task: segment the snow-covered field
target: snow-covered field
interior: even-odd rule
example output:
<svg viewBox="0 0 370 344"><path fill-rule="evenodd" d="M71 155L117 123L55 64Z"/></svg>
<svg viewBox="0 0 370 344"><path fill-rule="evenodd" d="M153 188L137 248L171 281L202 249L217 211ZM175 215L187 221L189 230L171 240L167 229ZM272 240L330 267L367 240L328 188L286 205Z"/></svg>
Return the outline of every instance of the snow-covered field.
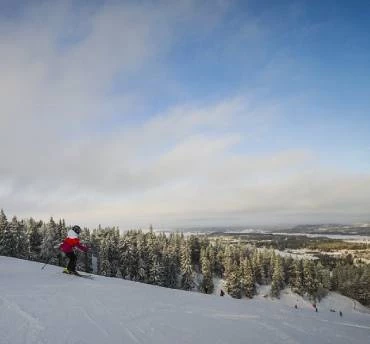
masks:
<svg viewBox="0 0 370 344"><path fill-rule="evenodd" d="M354 235L334 234L322 234L318 233L316 234L302 233L298 233L276 232L275 235L296 236L305 236L311 238L326 238L333 239L342 240L350 242L365 243L369 243L370 241L370 236L358 235Z"/></svg>
<svg viewBox="0 0 370 344"><path fill-rule="evenodd" d="M299 299L292 293L283 293L281 300L271 300L261 295L252 300L235 300L230 298L168 289L117 279L95 276L92 280L61 274L61 267L47 266L45 270L41 270L41 264L4 257L0 257L0 344L87 344L172 343L218 343L222 344L235 343L336 343L369 343L370 333L370 315L353 309L353 300L334 294L318 305L319 312L315 312L308 302L301 299L297 309L293 306ZM344 314L342 318L338 313L340 308ZM330 312L329 308L335 308L338 312Z"/></svg>

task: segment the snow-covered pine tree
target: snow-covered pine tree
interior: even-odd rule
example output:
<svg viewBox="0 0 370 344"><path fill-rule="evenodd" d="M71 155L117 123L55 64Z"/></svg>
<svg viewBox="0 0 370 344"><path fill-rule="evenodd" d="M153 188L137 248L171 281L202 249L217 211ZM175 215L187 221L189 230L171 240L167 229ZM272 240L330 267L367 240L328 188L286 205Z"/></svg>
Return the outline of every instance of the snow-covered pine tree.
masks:
<svg viewBox="0 0 370 344"><path fill-rule="evenodd" d="M0 211L0 255L6 255L6 252L4 238L5 232L6 232L8 227L8 223L7 218L2 208Z"/></svg>
<svg viewBox="0 0 370 344"><path fill-rule="evenodd" d="M249 257L246 257L242 260L241 265L241 280L242 288L244 295L248 297L248 298L252 298L255 294L256 290L255 283L255 279L254 275L251 261Z"/></svg>
<svg viewBox="0 0 370 344"><path fill-rule="evenodd" d="M264 249L262 253L262 278L263 284L265 284L267 285L271 283L272 276L273 264L272 266L273 258L272 260L273 251Z"/></svg>
<svg viewBox="0 0 370 344"><path fill-rule="evenodd" d="M284 283L285 279L284 275L283 260L279 255L274 255L274 257L273 264L274 264L272 277L271 290L271 296L279 298L278 297L280 296L280 292L284 287Z"/></svg>
<svg viewBox="0 0 370 344"><path fill-rule="evenodd" d="M290 285L290 279L292 278L294 269L294 259L290 256L283 258L283 266L285 279L284 284L286 285Z"/></svg>
<svg viewBox="0 0 370 344"><path fill-rule="evenodd" d="M100 259L100 274L104 276L110 276L111 266L110 268L109 255L109 242L107 235L102 238L99 246L100 250L99 249L100 255L99 253Z"/></svg>
<svg viewBox="0 0 370 344"><path fill-rule="evenodd" d="M315 266L314 262L312 260L306 259L303 263L304 286L305 291L309 294L308 295L314 299L316 299L316 295L318 287L318 283L316 275Z"/></svg>
<svg viewBox="0 0 370 344"><path fill-rule="evenodd" d="M263 284L263 280L262 277L263 273L262 260L262 255L256 248L252 253L252 272L253 270L255 282L259 284L259 285Z"/></svg>
<svg viewBox="0 0 370 344"><path fill-rule="evenodd" d="M59 261L59 258L61 254L58 248L60 241L57 230L57 226L55 222L51 216L49 223L48 221L47 225L43 229L43 239L41 247L41 259L45 261L50 261L48 263L57 265Z"/></svg>
<svg viewBox="0 0 370 344"><path fill-rule="evenodd" d="M154 259L153 263L151 267L150 274L151 283L155 285L161 286L165 286L166 284L166 280L165 282L166 277L166 273L162 258L159 255L154 257Z"/></svg>
<svg viewBox="0 0 370 344"><path fill-rule="evenodd" d="M193 267L195 267L197 272L199 271L200 265L200 252L201 246L200 242L199 237L195 236L196 235L191 235L188 239L191 255L191 263Z"/></svg>
<svg viewBox="0 0 370 344"><path fill-rule="evenodd" d="M242 293L241 274L240 268L235 261L232 265L227 277L226 282L226 287L228 294L234 298L240 299L242 297Z"/></svg>
<svg viewBox="0 0 370 344"><path fill-rule="evenodd" d="M27 230L25 222L23 220L17 223L16 234L16 241L17 245L16 249L17 253L17 257L23 259L29 259L30 255L30 250L29 239L27 234Z"/></svg>
<svg viewBox="0 0 370 344"><path fill-rule="evenodd" d="M110 255L109 257L111 264L111 271L110 275L113 277L116 277L118 272L119 260L119 242L120 234L119 229L114 227L111 232L110 239L110 252L109 250Z"/></svg>
<svg viewBox="0 0 370 344"><path fill-rule="evenodd" d="M326 296L330 287L330 272L328 269L324 268L320 261L316 264L315 269L315 273L317 280L318 286L316 295L319 301L324 297Z"/></svg>
<svg viewBox="0 0 370 344"><path fill-rule="evenodd" d="M226 245L225 248L223 256L223 272L224 270L223 276L227 282L233 268L234 261L233 256L232 250L230 245Z"/></svg>
<svg viewBox="0 0 370 344"><path fill-rule="evenodd" d="M119 239L119 231L114 228L108 228L103 231L102 236L100 248L100 258L101 260L100 265L100 269L101 273L105 276L111 277L115 277L117 275L119 263L119 253L118 249Z"/></svg>
<svg viewBox="0 0 370 344"><path fill-rule="evenodd" d="M87 253L81 254L79 256L79 261L78 263L82 270L89 273L93 271L92 260L92 253L93 252L89 251ZM89 246L87 247L91 247L91 241L90 230L85 228L84 228L81 233L80 238L83 244ZM63 227L61 222L60 225L61 229L63 232Z"/></svg>
<svg viewBox="0 0 370 344"><path fill-rule="evenodd" d="M128 248L128 253L129 251L128 258L128 274L130 279L133 280L138 280L139 262L139 254L138 245L137 241L139 233L134 231L129 234Z"/></svg>
<svg viewBox="0 0 370 344"><path fill-rule="evenodd" d="M43 240L41 231L42 223L41 221L37 222L32 218L30 218L28 222L27 229L27 234L29 239L30 251L30 259L33 260L40 260L41 248L42 242Z"/></svg>
<svg viewBox="0 0 370 344"><path fill-rule="evenodd" d="M149 259L149 254L148 247L146 241L146 236L141 232L140 232L137 237L137 242L138 258L139 256L138 263L138 269L137 273L136 280L140 282L148 283L149 279L150 264Z"/></svg>
<svg viewBox="0 0 370 344"><path fill-rule="evenodd" d="M179 255L177 250L176 252L176 246L172 246L168 245L168 246L164 248L164 252L163 254L164 258L165 276L165 284L164 286L171 288L177 288L178 286L178 276L180 272Z"/></svg>
<svg viewBox="0 0 370 344"><path fill-rule="evenodd" d="M208 256L210 263L210 267L213 275L216 267L216 252L214 246L210 243L209 243L206 249L208 250Z"/></svg>
<svg viewBox="0 0 370 344"><path fill-rule="evenodd" d="M225 249L224 248L219 239L216 240L215 249L215 255L214 270L213 270L215 275L219 277L221 277L224 275L225 271L224 265L223 263L225 259L224 254Z"/></svg>
<svg viewBox="0 0 370 344"><path fill-rule="evenodd" d="M126 278L129 274L129 265L130 261L129 248L129 239L126 233L120 237L119 244L119 270L122 276L122 278Z"/></svg>
<svg viewBox="0 0 370 344"><path fill-rule="evenodd" d="M191 261L191 252L190 245L189 241L185 240L182 247L181 252L181 288L185 290L190 290L192 289L194 285L193 278L193 269Z"/></svg>
<svg viewBox="0 0 370 344"><path fill-rule="evenodd" d="M160 253L159 243L158 239L152 229L145 235L146 239L146 245L147 255L146 259L147 271L147 283L152 284L157 284L156 279L158 282L158 275L162 274L163 279L164 270L162 262L161 251Z"/></svg>
<svg viewBox="0 0 370 344"><path fill-rule="evenodd" d="M212 274L211 263L209 256L210 255L209 250L208 248L202 248L200 257L201 263L201 270L203 277L200 288L202 292L206 293L207 294L212 294L214 289L213 276Z"/></svg>
<svg viewBox="0 0 370 344"><path fill-rule="evenodd" d="M292 289L292 291L300 295L304 295L304 279L303 266L303 262L301 259L297 260L294 261L293 266L294 266L293 270L293 274L291 278L290 279L290 285Z"/></svg>
<svg viewBox="0 0 370 344"><path fill-rule="evenodd" d="M2 255L13 257L17 257L17 236L18 222L16 217L14 216L11 222L7 224L3 233L2 238L1 246L2 250Z"/></svg>
<svg viewBox="0 0 370 344"><path fill-rule="evenodd" d="M358 283L357 292L355 296L357 300L358 300L363 304L366 306L370 306L370 264L366 264L362 266L362 273L359 279L357 285Z"/></svg>
<svg viewBox="0 0 370 344"><path fill-rule="evenodd" d="M91 239L90 249L93 259L92 258L93 271L97 273L98 274L100 274L101 267L100 250L100 246L99 229L94 229L92 232L90 241Z"/></svg>

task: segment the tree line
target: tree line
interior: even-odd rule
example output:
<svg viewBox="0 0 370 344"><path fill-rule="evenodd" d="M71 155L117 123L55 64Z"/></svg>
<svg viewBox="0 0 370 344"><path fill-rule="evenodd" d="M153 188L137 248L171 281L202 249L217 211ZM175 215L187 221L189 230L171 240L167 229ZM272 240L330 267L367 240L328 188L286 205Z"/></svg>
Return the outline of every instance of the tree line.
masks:
<svg viewBox="0 0 370 344"><path fill-rule="evenodd" d="M214 291L214 278L223 278L225 289L233 298L252 297L256 294L258 285L271 285L271 296L278 298L282 289L289 287L298 294L308 296L314 301L321 300L329 290L336 291L353 298L365 305L370 305L370 264L355 264L348 258L329 260L324 256L318 259L294 259L290 256L283 256L271 249L265 249L241 242L229 243L219 238L213 238L203 235L186 236L182 233L156 233L152 230L147 231L133 230L122 233L116 228L103 228L99 227L91 231L85 227L81 232L81 240L91 248L88 253L78 255L78 270L90 272L109 277L116 277L171 288L178 288L186 290L196 290L210 294ZM59 244L65 237L69 228L62 219L57 222L52 218L46 223L32 219L19 220L14 216L10 222L2 209L0 215L0 255L14 257L64 266L64 257L58 249Z"/></svg>

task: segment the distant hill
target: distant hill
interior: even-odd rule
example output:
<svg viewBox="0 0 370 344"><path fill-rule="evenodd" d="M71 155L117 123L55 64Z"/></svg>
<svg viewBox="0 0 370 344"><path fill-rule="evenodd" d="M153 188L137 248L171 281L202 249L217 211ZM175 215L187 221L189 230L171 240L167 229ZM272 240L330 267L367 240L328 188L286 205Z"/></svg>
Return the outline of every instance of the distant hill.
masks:
<svg viewBox="0 0 370 344"><path fill-rule="evenodd" d="M365 224L359 225L346 225L334 224L330 225L326 224L324 225L303 225L295 226L291 228L284 229L284 232L291 233L319 234L336 235L334 234L341 235L361 235L370 236L370 225Z"/></svg>

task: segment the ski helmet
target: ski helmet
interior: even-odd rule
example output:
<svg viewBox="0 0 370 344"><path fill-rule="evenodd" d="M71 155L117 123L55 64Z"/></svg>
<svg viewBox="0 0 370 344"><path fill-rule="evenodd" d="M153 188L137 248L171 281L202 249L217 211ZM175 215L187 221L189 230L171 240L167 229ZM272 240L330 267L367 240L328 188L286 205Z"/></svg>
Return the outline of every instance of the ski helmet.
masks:
<svg viewBox="0 0 370 344"><path fill-rule="evenodd" d="M72 227L72 229L75 233L79 235L81 231L81 230L80 226L76 225Z"/></svg>

